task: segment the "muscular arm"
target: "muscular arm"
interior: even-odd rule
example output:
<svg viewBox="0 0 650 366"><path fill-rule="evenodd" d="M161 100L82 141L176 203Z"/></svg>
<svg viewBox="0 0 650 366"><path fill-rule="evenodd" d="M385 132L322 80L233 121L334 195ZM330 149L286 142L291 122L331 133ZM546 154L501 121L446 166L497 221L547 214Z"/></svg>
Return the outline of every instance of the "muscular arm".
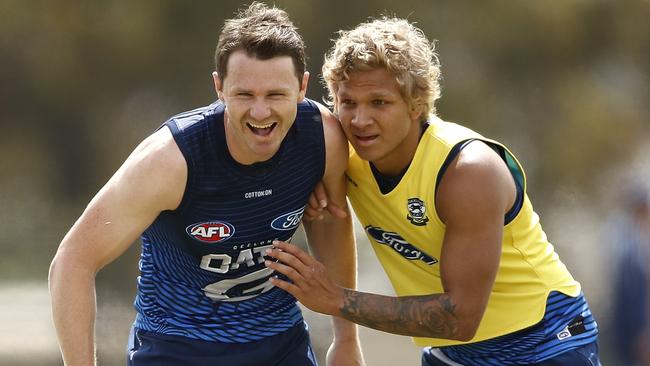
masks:
<svg viewBox="0 0 650 366"><path fill-rule="evenodd" d="M280 286L293 294L314 311L341 316L356 323L383 331L405 335L461 340L466 341L473 338L485 311L499 265L504 215L514 203L515 195L514 180L502 160L486 145L480 142L473 142L467 146L451 164L441 180L436 197L436 210L446 226L440 261L442 283L445 292L419 296L392 297L360 292L338 286L321 274L321 265L305 253L290 245L281 244L270 254L282 263L269 263L271 267L287 275L294 283L274 281Z"/></svg>
<svg viewBox="0 0 650 366"><path fill-rule="evenodd" d="M344 217L338 217L326 214L322 220L309 222L303 222L311 249L315 257L326 265L328 272L343 286L352 288L356 287L356 253L351 218L349 214ZM326 147L326 164L323 182L327 195L332 202L347 211L345 170L347 166L348 152L347 141L335 117L323 107L319 105L323 118Z"/></svg>
<svg viewBox="0 0 650 366"><path fill-rule="evenodd" d="M310 248L316 258L322 261L328 274L339 285L348 288L356 288L356 251L350 214L341 217L325 214L322 220L307 222L303 222ZM345 170L347 166L348 153L347 142L338 122L327 109L319 105L323 119L326 148L326 165L323 180L324 187L330 200L347 211ZM344 354L351 352L358 352L359 364L362 358L358 349L358 337L356 325L335 315L332 319L335 344L345 342L355 349L341 350L335 353L331 349L328 355L328 363L339 364L337 360L343 359L349 364L354 364L348 361L353 359L351 354Z"/></svg>
<svg viewBox="0 0 650 366"><path fill-rule="evenodd" d="M122 254L157 216L161 211L178 207L184 190L187 172L185 162L168 129L164 128L152 135L140 144L115 174L91 201L81 216L63 239L51 264L49 278L53 317L63 358L66 365L95 365L94 324L96 311L95 288L95 275L99 270Z"/></svg>
<svg viewBox="0 0 650 366"><path fill-rule="evenodd" d="M339 311L344 317L362 325L397 334L463 340L470 340L478 328L487 304L498 268L502 241L504 216L515 201L515 188L513 178L502 160L485 143L473 142L464 149L449 167L440 183L436 197L436 208L446 227L440 262L444 293L420 296L398 297L399 298L360 293L348 290L344 290L344 301Z"/></svg>
<svg viewBox="0 0 650 366"><path fill-rule="evenodd" d="M456 316L454 306L448 294L441 294L417 296L393 297L354 291L344 289L344 302L340 309L342 316L358 324L390 333L412 336L443 338L452 339L458 330L458 320Z"/></svg>

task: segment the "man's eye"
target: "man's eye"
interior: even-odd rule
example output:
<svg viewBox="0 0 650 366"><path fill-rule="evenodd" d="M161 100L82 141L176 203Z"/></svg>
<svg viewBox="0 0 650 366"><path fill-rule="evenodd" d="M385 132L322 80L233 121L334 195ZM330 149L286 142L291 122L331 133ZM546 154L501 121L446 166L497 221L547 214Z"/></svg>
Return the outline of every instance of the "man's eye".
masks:
<svg viewBox="0 0 650 366"><path fill-rule="evenodd" d="M388 102L384 100L378 99L377 100L373 100L373 104L378 105L383 105L388 104Z"/></svg>

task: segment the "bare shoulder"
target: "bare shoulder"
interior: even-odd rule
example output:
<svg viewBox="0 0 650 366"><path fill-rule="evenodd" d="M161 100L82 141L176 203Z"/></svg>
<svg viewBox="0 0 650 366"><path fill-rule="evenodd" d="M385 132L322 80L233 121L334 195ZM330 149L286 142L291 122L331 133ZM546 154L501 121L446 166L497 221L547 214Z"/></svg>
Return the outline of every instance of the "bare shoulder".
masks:
<svg viewBox="0 0 650 366"><path fill-rule="evenodd" d="M324 132L327 144L332 144L341 148L343 144L347 154L347 139L346 139L340 124L338 120L334 114L327 108L320 103L316 103L320 111L323 124Z"/></svg>
<svg viewBox="0 0 650 366"><path fill-rule="evenodd" d="M325 170L323 178L324 187L330 200L339 207L345 207L346 203L345 198L346 194L345 173L348 163L348 143L337 118L325 107L317 103L321 113L323 124L325 143L326 157Z"/></svg>
<svg viewBox="0 0 650 366"><path fill-rule="evenodd" d="M66 257L78 263L84 263L94 270L99 269L119 256L153 221L161 211L175 209L180 204L185 188L187 169L183 156L174 141L169 130L165 128L156 132L140 143L117 171L91 201L62 242L57 257L61 258Z"/></svg>
<svg viewBox="0 0 650 366"><path fill-rule="evenodd" d="M456 170L460 170L461 172L483 174L488 174L496 177L504 174L508 174L507 168L504 162L495 150L494 150L483 141L475 140L470 143L460 151L453 165Z"/></svg>
<svg viewBox="0 0 650 366"><path fill-rule="evenodd" d="M173 170L186 170L186 163L184 158L169 129L165 127L155 132L140 143L134 151L134 154L145 159L143 160L161 167L165 167L171 169L173 174Z"/></svg>
<svg viewBox="0 0 650 366"><path fill-rule="evenodd" d="M463 148L444 173L438 187L436 198L436 203L444 222L446 213L454 211L461 211L467 213L484 207L488 209L498 209L499 213L504 213L511 207L514 202L516 191L513 178L505 163L497 153L483 141L474 141Z"/></svg>
<svg viewBox="0 0 650 366"><path fill-rule="evenodd" d="M115 184L126 185L147 190L140 194L149 194L162 205L161 209L173 209L177 207L182 197L187 179L187 164L169 129L165 127L155 132L140 143L128 158L112 180Z"/></svg>

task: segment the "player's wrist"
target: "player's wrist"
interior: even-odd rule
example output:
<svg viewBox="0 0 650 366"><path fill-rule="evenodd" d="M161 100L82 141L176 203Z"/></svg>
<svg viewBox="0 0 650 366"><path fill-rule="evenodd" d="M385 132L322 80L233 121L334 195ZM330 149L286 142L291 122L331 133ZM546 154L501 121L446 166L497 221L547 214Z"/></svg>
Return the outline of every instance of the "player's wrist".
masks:
<svg viewBox="0 0 650 366"><path fill-rule="evenodd" d="M344 343L359 343L358 329L358 325L350 321L340 317L332 317L333 325L333 343L341 344Z"/></svg>
<svg viewBox="0 0 650 366"><path fill-rule="evenodd" d="M360 340L358 336L359 335L352 335L348 336L342 336L334 337L332 341L332 344L339 345L345 344L346 345L360 345Z"/></svg>

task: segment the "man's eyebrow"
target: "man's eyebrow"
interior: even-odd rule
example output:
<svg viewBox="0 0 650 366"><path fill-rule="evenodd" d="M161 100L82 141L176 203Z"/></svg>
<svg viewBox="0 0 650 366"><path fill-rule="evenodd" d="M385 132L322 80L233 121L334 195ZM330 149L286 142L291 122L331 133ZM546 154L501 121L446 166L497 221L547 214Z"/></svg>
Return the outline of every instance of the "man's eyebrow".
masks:
<svg viewBox="0 0 650 366"><path fill-rule="evenodd" d="M281 93L285 94L290 92L291 90L290 88L284 87L278 87L280 88L275 88L264 91L265 94ZM236 93L251 93L251 94L255 92L254 90L250 88L239 87L235 87L231 90Z"/></svg>
<svg viewBox="0 0 650 366"><path fill-rule="evenodd" d="M389 97L394 95L394 93L388 91L382 90L378 91L374 91L368 94L373 98L376 98Z"/></svg>
<svg viewBox="0 0 650 366"><path fill-rule="evenodd" d="M291 91L291 89L286 87L279 87L281 88L276 88L268 90L267 93L287 93Z"/></svg>
<svg viewBox="0 0 650 366"><path fill-rule="evenodd" d="M385 91L381 90L383 91L377 91L371 92L367 95L372 99L373 98L384 98L394 96L395 93L389 92L390 91ZM344 98L350 98L350 95L346 92L341 90L338 94L339 99Z"/></svg>

